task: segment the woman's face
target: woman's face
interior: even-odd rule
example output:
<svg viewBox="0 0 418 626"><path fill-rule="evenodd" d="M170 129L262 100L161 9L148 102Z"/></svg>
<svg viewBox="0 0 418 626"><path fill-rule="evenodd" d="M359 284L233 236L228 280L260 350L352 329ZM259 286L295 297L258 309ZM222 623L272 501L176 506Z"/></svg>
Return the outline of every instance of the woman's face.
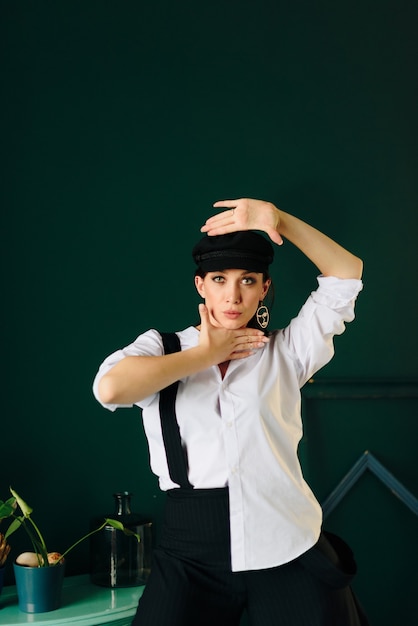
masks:
<svg viewBox="0 0 418 626"><path fill-rule="evenodd" d="M252 272L236 269L229 269L221 271L207 273L204 278L196 275L195 280L196 288L199 294L205 301L213 325L231 329L238 329L246 326L253 317L260 303L267 293L271 283L270 279L264 282L262 273Z"/></svg>

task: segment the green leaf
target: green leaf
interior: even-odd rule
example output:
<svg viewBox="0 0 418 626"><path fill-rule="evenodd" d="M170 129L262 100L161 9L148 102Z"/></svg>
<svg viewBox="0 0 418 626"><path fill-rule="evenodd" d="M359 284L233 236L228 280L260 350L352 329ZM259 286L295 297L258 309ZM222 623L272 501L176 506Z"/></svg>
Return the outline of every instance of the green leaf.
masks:
<svg viewBox="0 0 418 626"><path fill-rule="evenodd" d="M119 530L123 531L125 535L130 536L135 536L138 542L142 541L141 540L140 536L136 533L127 528L120 522L116 520L112 519L106 518L105 522L109 525L118 530Z"/></svg>
<svg viewBox="0 0 418 626"><path fill-rule="evenodd" d="M27 505L25 501L10 487L10 491L12 494L16 499L17 503L22 511L25 517L29 517L33 510L29 505Z"/></svg>
<svg viewBox="0 0 418 626"><path fill-rule="evenodd" d="M16 508L16 499L13 497L9 499L6 502L0 501L0 520L4 519L11 516L14 512Z"/></svg>
<svg viewBox="0 0 418 626"><path fill-rule="evenodd" d="M19 518L15 518L8 528L5 534L5 539L6 539L12 534L22 525L23 521L23 517Z"/></svg>
<svg viewBox="0 0 418 626"><path fill-rule="evenodd" d="M111 526L116 529L119 530L123 531L124 529L124 525L120 522L116 520L107 518L105 520L106 524Z"/></svg>

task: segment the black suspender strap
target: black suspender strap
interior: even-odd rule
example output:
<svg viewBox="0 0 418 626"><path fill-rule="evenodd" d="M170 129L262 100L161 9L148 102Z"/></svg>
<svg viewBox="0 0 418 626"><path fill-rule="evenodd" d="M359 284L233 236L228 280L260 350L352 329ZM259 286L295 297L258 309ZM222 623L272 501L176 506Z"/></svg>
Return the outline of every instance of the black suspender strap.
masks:
<svg viewBox="0 0 418 626"><path fill-rule="evenodd" d="M187 463L185 451L182 446L179 428L177 420L175 407L177 391L179 382L177 381L160 391L160 396L159 405L162 434L166 453L169 472L171 480L183 488L193 488L188 479ZM160 333L163 341L164 350L165 354L177 352L181 350L180 341L176 333Z"/></svg>

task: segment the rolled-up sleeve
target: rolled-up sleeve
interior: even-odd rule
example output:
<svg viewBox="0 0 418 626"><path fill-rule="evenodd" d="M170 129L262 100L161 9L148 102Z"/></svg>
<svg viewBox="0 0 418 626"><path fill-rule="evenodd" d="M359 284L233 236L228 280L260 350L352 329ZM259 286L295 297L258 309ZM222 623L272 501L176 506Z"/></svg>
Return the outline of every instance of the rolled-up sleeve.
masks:
<svg viewBox="0 0 418 626"><path fill-rule="evenodd" d="M362 280L319 276L318 281L319 285L317 290L312 292L296 318L291 321L288 327L283 330L283 339L285 344L294 358L300 386L304 385L317 371L330 361L334 353L333 337L344 332L346 323L351 321L355 318L354 310L356 298L363 287Z"/></svg>
<svg viewBox="0 0 418 626"><path fill-rule="evenodd" d="M124 358L128 356L157 356L163 353L161 337L157 330L151 329L137 337L134 342L125 347L114 352L107 357L100 366L93 382L93 393L97 401L105 408L113 412L118 408L130 408L134 404L106 404L101 401L98 392L98 388L101 378L115 366L119 362ZM148 399L141 401L141 406L144 406L153 400L154 396L152 396Z"/></svg>

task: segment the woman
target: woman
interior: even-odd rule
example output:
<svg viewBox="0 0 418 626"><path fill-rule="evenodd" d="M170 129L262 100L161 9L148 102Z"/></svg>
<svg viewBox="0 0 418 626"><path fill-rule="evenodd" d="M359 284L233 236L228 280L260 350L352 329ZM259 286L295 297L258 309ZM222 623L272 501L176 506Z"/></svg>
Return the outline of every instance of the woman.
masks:
<svg viewBox="0 0 418 626"><path fill-rule="evenodd" d="M302 432L300 412L300 387L333 357L333 336L344 331L345 323L354 319L354 302L361 288L362 261L310 225L266 202L250 199L215 202L224 211L207 220L201 230L205 234L192 251L197 267L194 285L206 304L199 304L200 325L175 333L181 344L173 347L154 329L139 336L134 343L106 358L94 381L94 395L109 410L135 404L142 408L152 467L167 495L161 541L154 554L152 571L133 623L142 626L238 626L243 611L247 612L251 626L356 626L366 623L348 584L356 568L348 548L337 537L327 537L321 530L321 508L303 478L296 451ZM263 302L271 286L269 268L275 252L268 238L253 231L262 231L278 246L287 238L319 268L319 288L309 296L297 317L283 330L265 333L268 314Z"/></svg>

